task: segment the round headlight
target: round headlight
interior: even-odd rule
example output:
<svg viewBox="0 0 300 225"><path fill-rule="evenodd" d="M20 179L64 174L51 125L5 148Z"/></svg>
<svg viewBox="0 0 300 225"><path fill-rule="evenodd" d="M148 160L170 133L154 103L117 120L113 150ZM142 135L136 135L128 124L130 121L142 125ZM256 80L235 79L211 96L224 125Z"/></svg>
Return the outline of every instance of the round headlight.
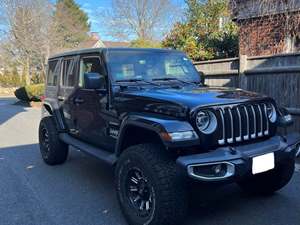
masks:
<svg viewBox="0 0 300 225"><path fill-rule="evenodd" d="M267 107L267 114L270 121L270 122L275 123L277 119L277 113L274 105L272 104L268 104Z"/></svg>
<svg viewBox="0 0 300 225"><path fill-rule="evenodd" d="M207 111L199 111L196 117L196 124L198 128L202 133L209 134L213 133L216 130L217 126L217 121L216 117L213 112Z"/></svg>

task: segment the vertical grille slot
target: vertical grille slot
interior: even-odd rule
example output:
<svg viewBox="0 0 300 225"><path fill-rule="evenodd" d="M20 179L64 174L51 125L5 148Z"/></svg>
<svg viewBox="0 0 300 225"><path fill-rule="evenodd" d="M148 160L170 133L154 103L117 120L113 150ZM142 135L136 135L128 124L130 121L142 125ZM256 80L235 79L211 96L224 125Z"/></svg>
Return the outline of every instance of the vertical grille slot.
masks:
<svg viewBox="0 0 300 225"><path fill-rule="evenodd" d="M248 111L246 106L242 106L243 109L245 114L246 122L245 120L246 124L246 131L244 136L243 137L244 140L249 140L250 138L250 119Z"/></svg>
<svg viewBox="0 0 300 225"><path fill-rule="evenodd" d="M227 137L227 142L229 143L233 143L234 141L234 124L232 112L231 108L227 108L229 116L229 122L230 130L230 134L228 138Z"/></svg>
<svg viewBox="0 0 300 225"><path fill-rule="evenodd" d="M262 137L263 135L263 128L264 130L263 125L263 116L262 112L261 105L257 105L257 107L259 112L258 116L259 114L259 128L258 137Z"/></svg>
<svg viewBox="0 0 300 225"><path fill-rule="evenodd" d="M225 123L224 112L222 108L221 108L218 110L220 115L222 126L222 130L221 139L218 140L218 142L220 145L224 145L225 144L226 132L225 127Z"/></svg>
<svg viewBox="0 0 300 225"><path fill-rule="evenodd" d="M263 110L265 118L265 122L266 120L265 125L266 123L264 131L264 135L269 135L269 121L267 111L267 105L265 104L263 104Z"/></svg>
<svg viewBox="0 0 300 225"><path fill-rule="evenodd" d="M217 110L220 116L220 132L219 137L218 144L221 145L229 144L237 142L246 141L269 135L269 122L267 114L267 108L266 104L251 104L247 105L242 105L231 107L222 107Z"/></svg>
<svg viewBox="0 0 300 225"><path fill-rule="evenodd" d="M238 124L239 130L238 128L239 134L236 138L237 143L238 142L242 141L242 119L239 107L236 107L236 111L238 116Z"/></svg>
<svg viewBox="0 0 300 225"><path fill-rule="evenodd" d="M256 138L257 128L257 120L255 111L253 105L251 105L250 108L250 115L252 112L252 116L253 120L251 124L253 127L252 134L251 132L251 137L252 139Z"/></svg>

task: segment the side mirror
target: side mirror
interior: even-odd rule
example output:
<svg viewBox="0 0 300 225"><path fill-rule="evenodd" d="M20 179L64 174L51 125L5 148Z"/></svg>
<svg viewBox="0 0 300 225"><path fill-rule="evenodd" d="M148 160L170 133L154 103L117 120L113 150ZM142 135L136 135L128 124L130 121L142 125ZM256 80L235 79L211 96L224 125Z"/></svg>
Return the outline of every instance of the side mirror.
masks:
<svg viewBox="0 0 300 225"><path fill-rule="evenodd" d="M206 85L205 84L205 76L203 72L200 71L198 72L200 77L200 81L203 86L208 86Z"/></svg>
<svg viewBox="0 0 300 225"><path fill-rule="evenodd" d="M84 87L87 89L102 89L106 86L105 83L105 79L104 75L102 75L98 73L85 73L84 76Z"/></svg>

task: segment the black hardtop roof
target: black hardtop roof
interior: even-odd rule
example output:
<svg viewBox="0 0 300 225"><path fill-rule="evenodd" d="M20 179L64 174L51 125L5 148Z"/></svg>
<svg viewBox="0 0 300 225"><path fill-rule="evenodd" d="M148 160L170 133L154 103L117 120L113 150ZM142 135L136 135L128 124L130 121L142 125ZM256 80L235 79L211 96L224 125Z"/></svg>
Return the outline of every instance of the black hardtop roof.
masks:
<svg viewBox="0 0 300 225"><path fill-rule="evenodd" d="M174 49L152 48L127 48L121 47L119 48L92 48L82 49L70 51L65 52L54 55L50 57L49 56L49 60L57 58L65 57L70 56L93 53L100 53L104 51L111 51L109 50L116 51L140 51L159 52L182 52Z"/></svg>

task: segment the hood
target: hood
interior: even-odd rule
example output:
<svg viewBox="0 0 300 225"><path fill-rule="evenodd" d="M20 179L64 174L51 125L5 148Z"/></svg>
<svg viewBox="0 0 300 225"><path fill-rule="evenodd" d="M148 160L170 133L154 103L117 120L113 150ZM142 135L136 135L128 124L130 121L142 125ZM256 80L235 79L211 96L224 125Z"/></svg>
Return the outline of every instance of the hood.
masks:
<svg viewBox="0 0 300 225"><path fill-rule="evenodd" d="M118 96L125 102L130 101L130 104L124 104L128 107L132 107L137 108L143 107L145 110L149 104L153 105L157 104L162 105L171 105L191 110L195 108L213 105L219 105L240 103L248 101L262 100L267 97L256 93L251 92L233 88L215 87L204 87L190 86L186 86L182 88L159 88L143 89L139 90L135 89L130 89L120 92Z"/></svg>

